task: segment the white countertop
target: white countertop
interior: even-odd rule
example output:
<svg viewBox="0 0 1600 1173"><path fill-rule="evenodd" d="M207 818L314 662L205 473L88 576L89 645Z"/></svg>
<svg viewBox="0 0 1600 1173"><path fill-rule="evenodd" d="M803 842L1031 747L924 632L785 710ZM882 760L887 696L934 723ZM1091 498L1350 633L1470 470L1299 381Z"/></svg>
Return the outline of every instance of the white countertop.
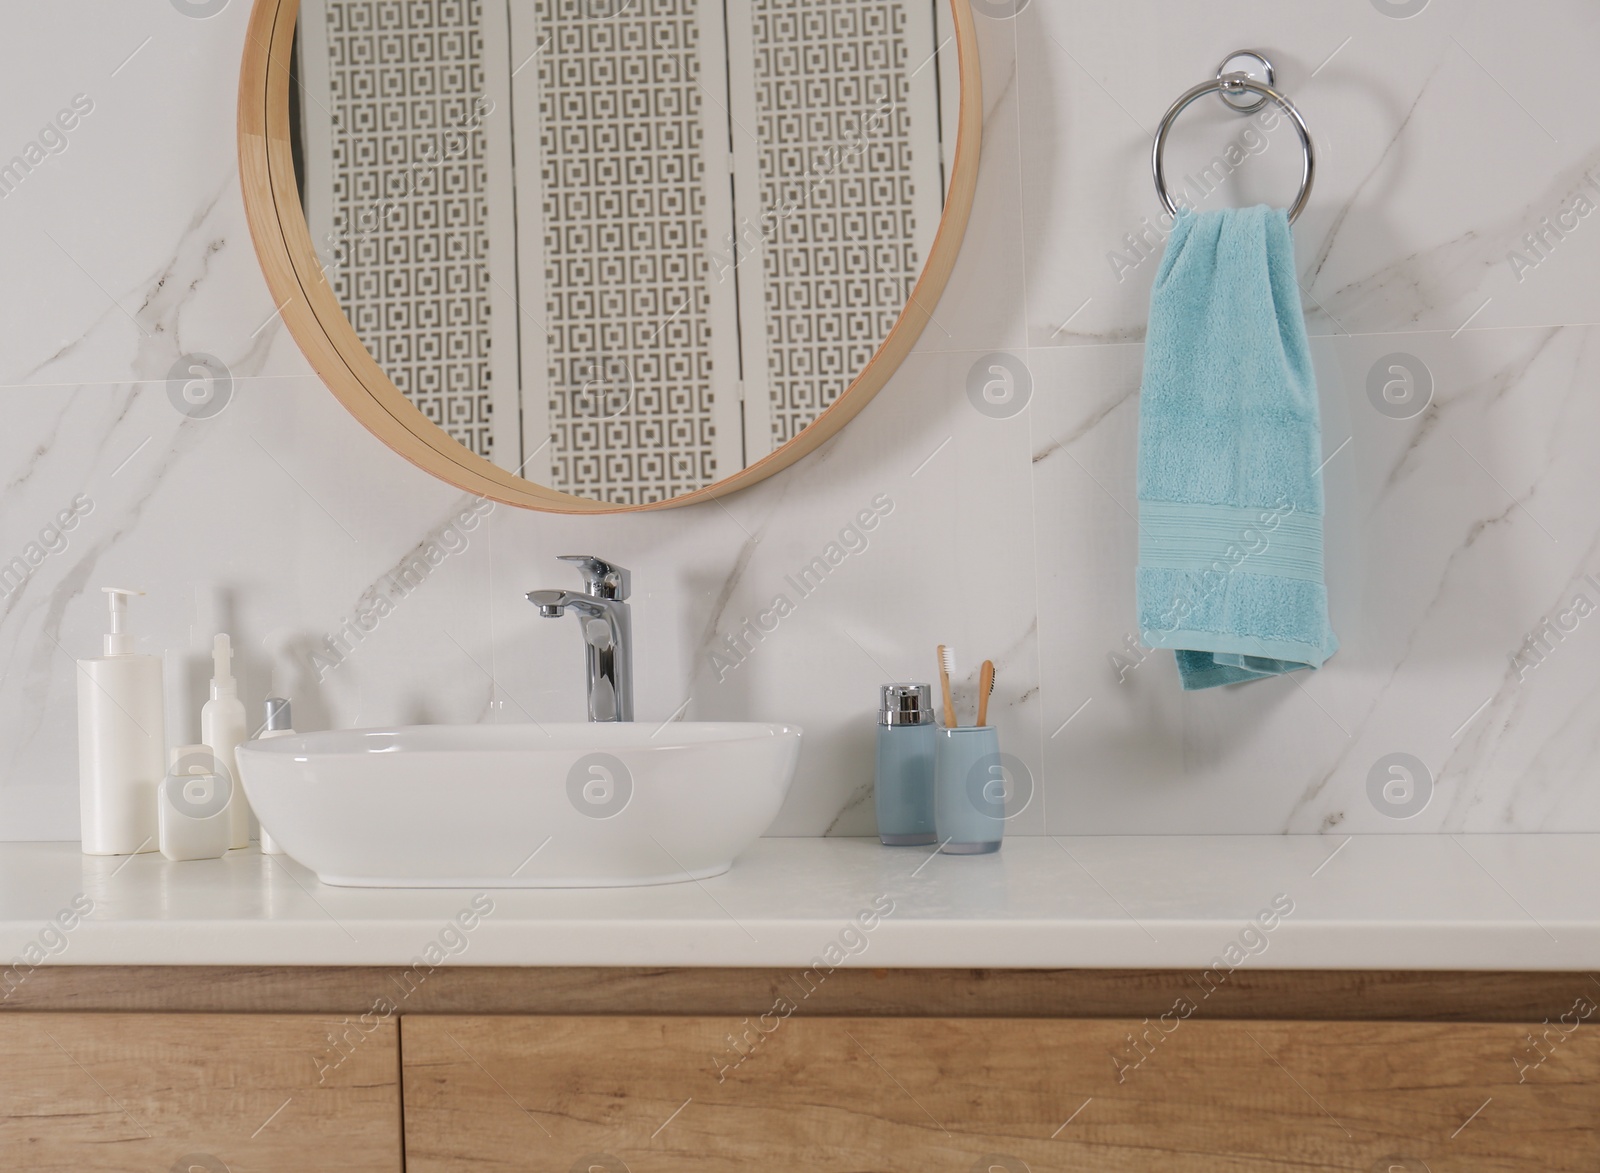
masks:
<svg viewBox="0 0 1600 1173"><path fill-rule="evenodd" d="M0 843L0 963L32 946L59 964L330 965L407 966L432 947L446 965L807 966L830 953L847 965L874 967L1205 968L1233 945L1237 965L1268 968L1577 970L1600 966L1600 834L1217 837L1015 837L995 856L949 858L922 848L884 848L866 839L764 839L717 879L646 888L571 890L489 890L492 912L474 917L471 890L386 890L325 887L296 863L249 849L215 861L172 863L155 854L118 858L84 857L75 843ZM48 927L75 899L93 908L64 933ZM866 930L854 921L860 912L891 903L893 909ZM1289 915L1265 917L1275 928L1248 927L1278 899ZM470 930L449 927L463 911Z"/></svg>

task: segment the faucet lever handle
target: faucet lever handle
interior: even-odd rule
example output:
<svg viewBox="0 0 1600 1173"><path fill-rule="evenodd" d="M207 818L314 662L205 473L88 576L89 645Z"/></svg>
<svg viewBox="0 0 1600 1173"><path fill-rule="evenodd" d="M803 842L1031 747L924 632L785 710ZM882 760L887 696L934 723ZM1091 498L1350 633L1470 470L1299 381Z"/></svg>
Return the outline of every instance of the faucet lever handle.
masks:
<svg viewBox="0 0 1600 1173"><path fill-rule="evenodd" d="M619 600L626 600L631 593L631 573L626 569L593 555L562 555L559 560L573 564L584 578L586 593L593 597Z"/></svg>

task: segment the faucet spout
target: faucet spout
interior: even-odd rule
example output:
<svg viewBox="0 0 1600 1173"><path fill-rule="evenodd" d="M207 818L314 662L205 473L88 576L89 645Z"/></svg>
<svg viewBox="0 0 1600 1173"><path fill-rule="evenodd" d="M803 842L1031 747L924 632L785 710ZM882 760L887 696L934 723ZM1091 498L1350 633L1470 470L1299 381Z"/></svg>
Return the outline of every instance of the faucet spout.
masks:
<svg viewBox="0 0 1600 1173"><path fill-rule="evenodd" d="M538 606L540 616L546 618L560 618L565 612L566 607L570 605L571 599L569 592L562 590L534 590L526 593L526 600Z"/></svg>
<svg viewBox="0 0 1600 1173"><path fill-rule="evenodd" d="M559 618L570 610L578 616L586 650L588 718L591 722L620 722L633 720L631 614L626 599L631 582L629 571L587 555L563 559L577 563L587 582L587 594L555 589L527 591L526 599L537 606L542 618Z"/></svg>

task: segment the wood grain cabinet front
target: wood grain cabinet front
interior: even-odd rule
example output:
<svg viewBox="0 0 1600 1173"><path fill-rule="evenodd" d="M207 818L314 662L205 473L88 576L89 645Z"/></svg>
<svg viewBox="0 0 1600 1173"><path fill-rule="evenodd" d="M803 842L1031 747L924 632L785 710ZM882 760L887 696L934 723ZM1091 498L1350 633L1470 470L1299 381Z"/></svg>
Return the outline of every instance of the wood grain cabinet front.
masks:
<svg viewBox="0 0 1600 1173"><path fill-rule="evenodd" d="M1600 1170L1600 1026L1338 1021L1221 1021L1174 1015L1150 1020L753 1017L408 1016L402 1025L407 1172L730 1173L755 1169L980 1173L1341 1170L1365 1173Z"/></svg>
<svg viewBox="0 0 1600 1173"><path fill-rule="evenodd" d="M142 1173L309 1173L320 1170L396 1173L402 1169L398 1034L395 1022L282 1015L10 1013L0 1014L0 1169L43 1173L47 1171Z"/></svg>

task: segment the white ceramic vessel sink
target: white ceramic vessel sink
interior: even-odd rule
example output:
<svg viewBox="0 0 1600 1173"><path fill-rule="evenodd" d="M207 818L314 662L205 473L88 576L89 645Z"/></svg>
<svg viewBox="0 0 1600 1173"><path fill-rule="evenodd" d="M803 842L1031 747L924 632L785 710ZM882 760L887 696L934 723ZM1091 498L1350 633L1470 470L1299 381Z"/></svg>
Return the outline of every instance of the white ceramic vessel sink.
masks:
<svg viewBox="0 0 1600 1173"><path fill-rule="evenodd" d="M262 824L288 853L328 884L379 887L576 887L646 885L705 878L722 873L768 827L783 802L797 762L802 731L792 725L684 722L660 727L653 723L431 726L308 733L246 743L237 753L244 790Z"/></svg>

